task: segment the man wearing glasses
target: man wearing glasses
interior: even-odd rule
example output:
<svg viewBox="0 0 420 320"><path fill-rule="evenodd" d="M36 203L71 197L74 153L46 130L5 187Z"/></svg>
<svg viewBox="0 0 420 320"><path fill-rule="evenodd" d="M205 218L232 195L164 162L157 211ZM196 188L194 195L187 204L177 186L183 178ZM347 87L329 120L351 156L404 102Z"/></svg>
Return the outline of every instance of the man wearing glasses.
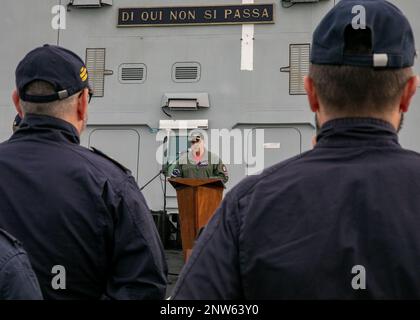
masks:
<svg viewBox="0 0 420 320"><path fill-rule="evenodd" d="M13 102L22 121L19 128L7 142L0 144L0 226L22 241L39 281L45 299L161 299L165 297L167 268L161 243L148 207L135 181L129 171L97 150L90 150L79 145L80 135L86 126L88 103L91 95L88 84L88 74L84 62L74 53L61 47L47 45L35 49L26 55L16 68L16 88L13 93Z"/></svg>

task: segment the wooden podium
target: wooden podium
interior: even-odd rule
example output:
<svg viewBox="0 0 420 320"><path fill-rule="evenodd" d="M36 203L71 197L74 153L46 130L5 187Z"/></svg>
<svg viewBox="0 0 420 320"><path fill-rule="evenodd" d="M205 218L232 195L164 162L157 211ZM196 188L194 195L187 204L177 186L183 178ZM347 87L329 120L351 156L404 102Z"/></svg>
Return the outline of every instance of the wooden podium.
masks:
<svg viewBox="0 0 420 320"><path fill-rule="evenodd" d="M184 261L188 258L192 249L197 236L200 229L205 226L218 207L223 197L224 184L221 179L199 179L179 178L167 179L177 191L177 195L182 244L184 256Z"/></svg>

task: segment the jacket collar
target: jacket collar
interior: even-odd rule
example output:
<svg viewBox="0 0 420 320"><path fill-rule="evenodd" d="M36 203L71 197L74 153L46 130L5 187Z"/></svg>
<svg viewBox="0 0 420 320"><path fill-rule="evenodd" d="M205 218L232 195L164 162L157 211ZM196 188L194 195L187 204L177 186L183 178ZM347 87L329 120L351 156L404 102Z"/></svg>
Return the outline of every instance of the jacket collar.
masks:
<svg viewBox="0 0 420 320"><path fill-rule="evenodd" d="M342 118L329 121L323 125L317 136L317 146L335 146L342 145L346 146L353 145L390 145L399 146L398 137L396 130L390 123L379 119L371 118Z"/></svg>
<svg viewBox="0 0 420 320"><path fill-rule="evenodd" d="M43 115L27 114L22 121L20 126L18 130L14 133L10 139L11 141L34 135L39 135L43 136L48 139L52 140L61 141L65 141L76 144L80 144L80 138L78 132L74 126L68 122L64 120L57 118L49 116Z"/></svg>

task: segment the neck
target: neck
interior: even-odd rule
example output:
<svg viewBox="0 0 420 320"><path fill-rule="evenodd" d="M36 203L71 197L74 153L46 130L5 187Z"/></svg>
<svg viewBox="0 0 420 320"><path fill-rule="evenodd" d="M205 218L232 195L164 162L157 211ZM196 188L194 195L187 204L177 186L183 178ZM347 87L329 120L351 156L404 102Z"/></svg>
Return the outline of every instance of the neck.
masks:
<svg viewBox="0 0 420 320"><path fill-rule="evenodd" d="M73 117L71 116L65 116L61 118L63 120L70 123L71 124L75 127L79 135L80 136L83 130L83 122L79 121Z"/></svg>
<svg viewBox="0 0 420 320"><path fill-rule="evenodd" d="M319 127L322 127L326 122L337 119L344 118L372 118L382 120L387 122L391 124L397 132L401 127L401 122L404 114L400 112L396 109L395 111L387 113L373 113L357 114L351 115L347 114L333 115L326 114L323 112L318 112L316 115Z"/></svg>

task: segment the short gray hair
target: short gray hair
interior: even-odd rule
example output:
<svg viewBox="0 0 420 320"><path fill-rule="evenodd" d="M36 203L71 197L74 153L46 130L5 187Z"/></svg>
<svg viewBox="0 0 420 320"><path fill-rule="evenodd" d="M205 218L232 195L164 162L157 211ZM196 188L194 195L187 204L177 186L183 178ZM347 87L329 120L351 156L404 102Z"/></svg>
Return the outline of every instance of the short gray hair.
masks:
<svg viewBox="0 0 420 320"><path fill-rule="evenodd" d="M68 114L72 112L77 98L77 94L74 95L63 100L57 100L52 102L44 103L37 103L24 101L20 98L20 103L24 114L32 114L45 115L54 117L59 118L64 118ZM29 84L25 90L26 94L33 95L41 96L46 95L50 95L55 93L54 87L50 83L40 80L36 80Z"/></svg>
<svg viewBox="0 0 420 320"><path fill-rule="evenodd" d="M309 77L313 79L320 101L325 104L326 111L334 114L348 116L359 116L374 113L378 113L382 114L391 110L394 105L402 94L407 81L413 76L413 72L411 68L377 70L370 68L351 66L315 65L310 65Z"/></svg>

